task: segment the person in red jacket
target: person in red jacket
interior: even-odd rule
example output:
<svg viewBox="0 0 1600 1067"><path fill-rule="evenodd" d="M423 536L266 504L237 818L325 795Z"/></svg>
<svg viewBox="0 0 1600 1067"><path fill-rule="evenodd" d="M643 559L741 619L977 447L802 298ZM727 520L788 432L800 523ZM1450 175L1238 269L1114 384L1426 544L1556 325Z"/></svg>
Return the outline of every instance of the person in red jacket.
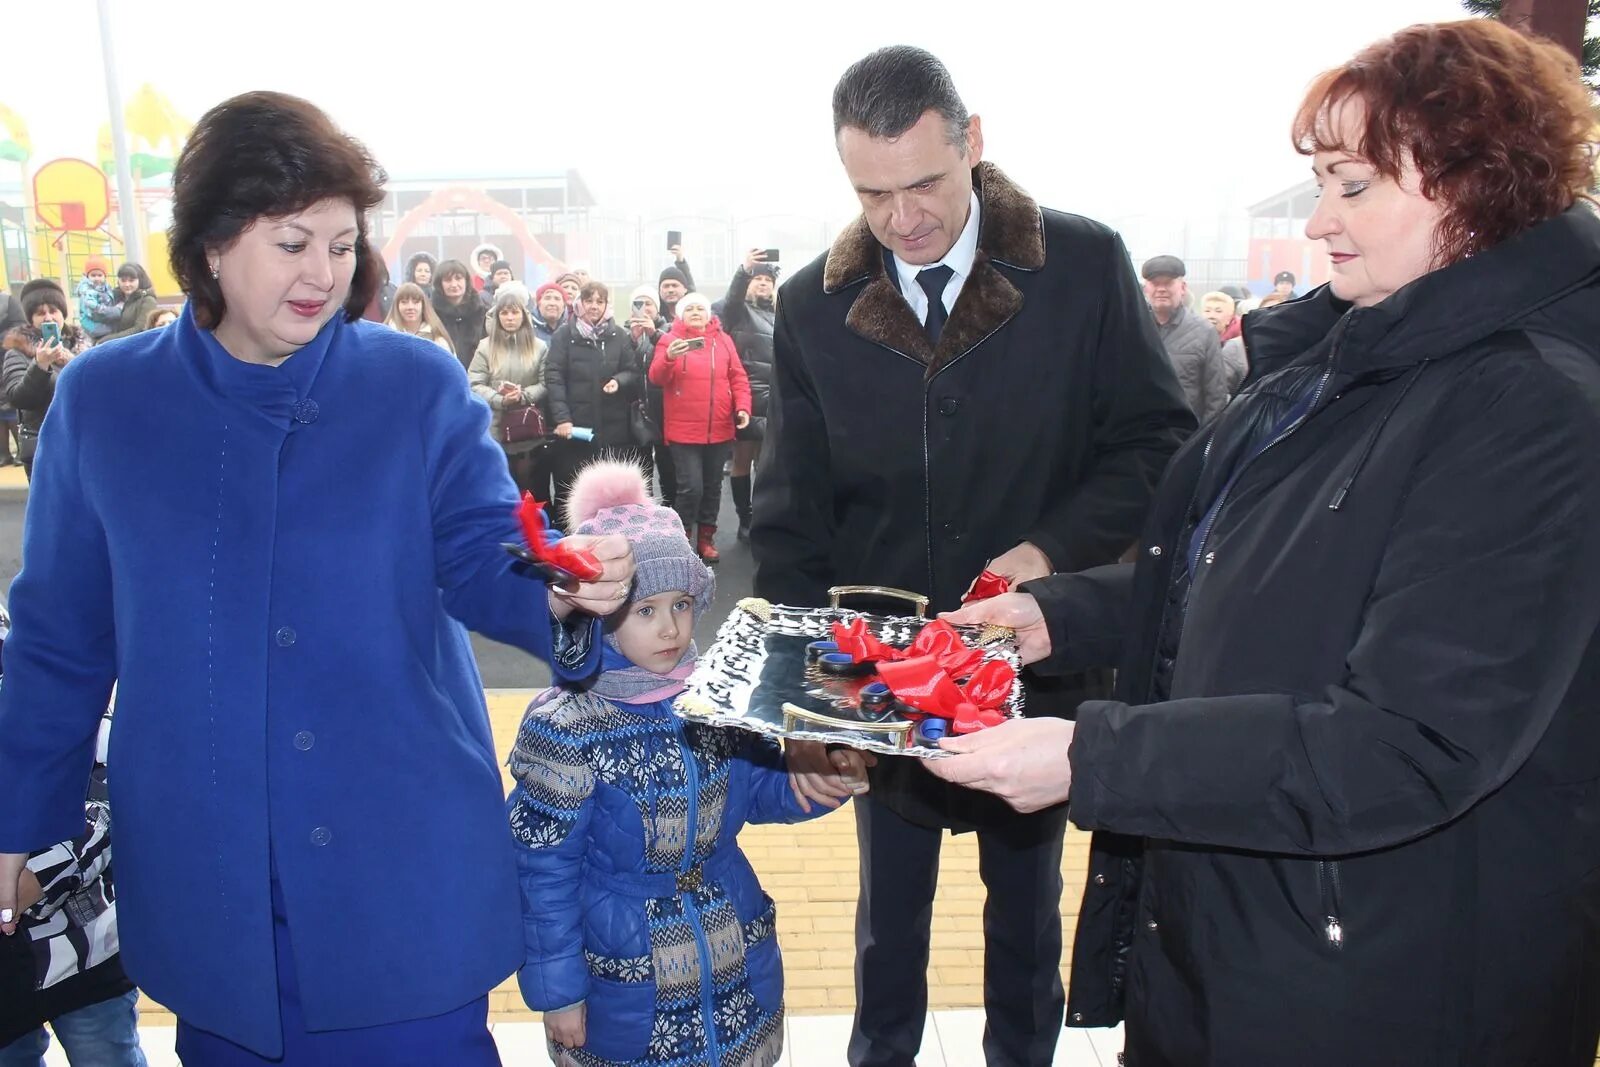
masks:
<svg viewBox="0 0 1600 1067"><path fill-rule="evenodd" d="M672 455L676 476L675 507L687 531L697 528L696 551L706 563L715 563L720 559L714 543L724 467L730 457L735 430L747 426L752 402L748 378L732 341L711 312L709 299L698 293L688 293L677 302L675 322L658 340L648 379L664 389L664 439Z"/></svg>

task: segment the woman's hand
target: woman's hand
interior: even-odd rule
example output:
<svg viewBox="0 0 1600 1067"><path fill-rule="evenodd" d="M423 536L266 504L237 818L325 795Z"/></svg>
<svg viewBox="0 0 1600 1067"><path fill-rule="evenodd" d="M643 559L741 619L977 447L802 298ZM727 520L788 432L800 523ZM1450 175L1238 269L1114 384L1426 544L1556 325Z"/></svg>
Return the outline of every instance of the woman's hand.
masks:
<svg viewBox="0 0 1600 1067"><path fill-rule="evenodd" d="M684 339L680 338L670 342L665 352L666 357L669 361L678 359L689 350L688 342Z"/></svg>
<svg viewBox="0 0 1600 1067"><path fill-rule="evenodd" d="M618 534L602 536L575 535L564 539L564 543L575 549L588 549L602 565L602 573L591 581L549 586L549 602L553 615L563 620L576 610L595 616L607 616L625 605L633 583L635 564L631 547L626 537Z"/></svg>
<svg viewBox="0 0 1600 1067"><path fill-rule="evenodd" d="M22 912L26 906L23 902L22 880L29 854L23 853L0 853L0 932L9 937L14 934Z"/></svg>
<svg viewBox="0 0 1600 1067"><path fill-rule="evenodd" d="M766 260L765 250L752 248L747 252L743 262L743 269L746 274L753 275L755 266L759 263L764 263Z"/></svg>
<svg viewBox="0 0 1600 1067"><path fill-rule="evenodd" d="M616 379L612 378L607 380L602 387L602 393L609 395L617 393L620 387Z"/></svg>
<svg viewBox="0 0 1600 1067"><path fill-rule="evenodd" d="M1019 656L1023 664L1030 664L1047 658L1052 652L1051 638L1041 610L1036 599L1031 594L1012 592L966 605L954 612L941 613L940 618L953 624L995 624L1012 628L1017 632Z"/></svg>
<svg viewBox="0 0 1600 1067"><path fill-rule="evenodd" d="M59 342L54 342L41 340L34 350L34 361L40 369L49 370L54 366L65 350Z"/></svg>
<svg viewBox="0 0 1600 1067"><path fill-rule="evenodd" d="M750 420L750 416L748 412L742 411L738 411L735 415L735 422L736 428L741 429L748 427Z"/></svg>
<svg viewBox="0 0 1600 1067"><path fill-rule="evenodd" d="M581 1003L573 1007L557 1012L544 1014L543 1020L548 1040L560 1048L573 1049L581 1047L586 1043L586 1005Z"/></svg>
<svg viewBox="0 0 1600 1067"><path fill-rule="evenodd" d="M553 431L555 435L564 438L570 438L573 430L573 424L569 421L557 424Z"/></svg>
<svg viewBox="0 0 1600 1067"><path fill-rule="evenodd" d="M953 756L925 761L924 766L933 774L952 783L998 795L1020 813L1034 812L1068 800L1073 776L1068 756L1076 724L1069 720L1045 717L1030 719L1013 719L1000 725L961 736L942 738L939 746Z"/></svg>

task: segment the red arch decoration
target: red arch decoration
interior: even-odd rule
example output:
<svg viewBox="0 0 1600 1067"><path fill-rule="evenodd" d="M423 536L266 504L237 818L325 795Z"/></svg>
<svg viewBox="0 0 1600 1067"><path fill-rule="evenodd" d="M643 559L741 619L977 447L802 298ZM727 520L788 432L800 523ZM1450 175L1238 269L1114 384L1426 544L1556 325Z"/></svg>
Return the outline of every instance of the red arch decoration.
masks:
<svg viewBox="0 0 1600 1067"><path fill-rule="evenodd" d="M385 261L395 262L405 241L427 217L461 210L472 210L495 218L505 224L522 249L526 258L544 267L550 279L566 272L566 264L552 255L537 239L518 215L480 189L452 185L435 191L402 218L382 251Z"/></svg>

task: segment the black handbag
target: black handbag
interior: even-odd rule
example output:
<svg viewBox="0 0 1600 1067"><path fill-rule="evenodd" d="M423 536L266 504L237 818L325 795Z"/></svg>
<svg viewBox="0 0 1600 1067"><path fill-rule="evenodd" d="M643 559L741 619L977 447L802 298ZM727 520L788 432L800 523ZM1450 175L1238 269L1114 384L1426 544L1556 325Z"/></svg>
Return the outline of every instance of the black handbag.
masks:
<svg viewBox="0 0 1600 1067"><path fill-rule="evenodd" d="M759 441L764 439L766 432L767 416L751 415L747 426L741 429L736 429L735 440L744 441Z"/></svg>
<svg viewBox="0 0 1600 1067"><path fill-rule="evenodd" d="M637 446L649 448L662 442L660 431L650 417L644 399L635 399L630 403L629 416L630 435Z"/></svg>

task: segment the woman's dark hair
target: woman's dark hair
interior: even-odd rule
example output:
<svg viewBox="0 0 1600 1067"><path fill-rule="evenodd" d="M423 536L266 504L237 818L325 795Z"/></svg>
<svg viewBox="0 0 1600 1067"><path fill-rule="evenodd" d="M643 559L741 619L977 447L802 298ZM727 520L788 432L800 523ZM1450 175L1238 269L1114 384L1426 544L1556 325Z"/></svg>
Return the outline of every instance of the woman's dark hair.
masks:
<svg viewBox="0 0 1600 1067"><path fill-rule="evenodd" d="M117 272L118 279L131 278L136 279L140 289L149 290L153 289L153 282L144 268L140 264L129 262L122 265Z"/></svg>
<svg viewBox="0 0 1600 1067"><path fill-rule="evenodd" d="M580 288L579 299L584 300L593 295L598 295L609 302L609 290L604 284L592 279Z"/></svg>
<svg viewBox="0 0 1600 1067"><path fill-rule="evenodd" d="M893 46L879 49L853 64L836 84L833 95L833 119L836 139L843 127L857 128L875 139L894 138L906 133L929 109L938 112L945 121L947 140L965 155L969 115L944 64L929 52L914 46Z"/></svg>
<svg viewBox="0 0 1600 1067"><path fill-rule="evenodd" d="M467 283L463 294L462 303L468 299L477 299L471 282L473 275L462 261L455 259L446 259L435 266L433 270L432 283L435 295L435 303L448 303L452 305L459 302L449 301L443 290L443 282L450 277L460 277Z"/></svg>
<svg viewBox="0 0 1600 1067"><path fill-rule="evenodd" d="M1319 76L1307 92L1292 126L1292 137L1299 152L1344 151L1359 157L1389 179L1398 181L1407 163L1415 165L1422 195L1439 202L1444 211L1436 238L1436 255L1446 265L1518 234L1570 207L1592 182L1587 146L1594 123L1592 103L1574 59L1550 41L1528 37L1493 19L1415 25L1366 48L1348 62ZM1338 110L1347 103L1361 107L1362 125L1357 144L1343 144L1337 128Z"/></svg>
<svg viewBox="0 0 1600 1067"><path fill-rule="evenodd" d="M260 218L282 218L327 199L346 199L354 206L357 215L356 268L344 307L347 320L359 319L378 286L373 253L367 242L367 211L381 203L386 175L362 144L336 127L326 114L305 100L278 92L258 91L235 96L203 114L181 153L174 170L172 224L169 229L171 266L201 328L214 328L227 312L221 289L209 270L208 250L227 247Z"/></svg>

